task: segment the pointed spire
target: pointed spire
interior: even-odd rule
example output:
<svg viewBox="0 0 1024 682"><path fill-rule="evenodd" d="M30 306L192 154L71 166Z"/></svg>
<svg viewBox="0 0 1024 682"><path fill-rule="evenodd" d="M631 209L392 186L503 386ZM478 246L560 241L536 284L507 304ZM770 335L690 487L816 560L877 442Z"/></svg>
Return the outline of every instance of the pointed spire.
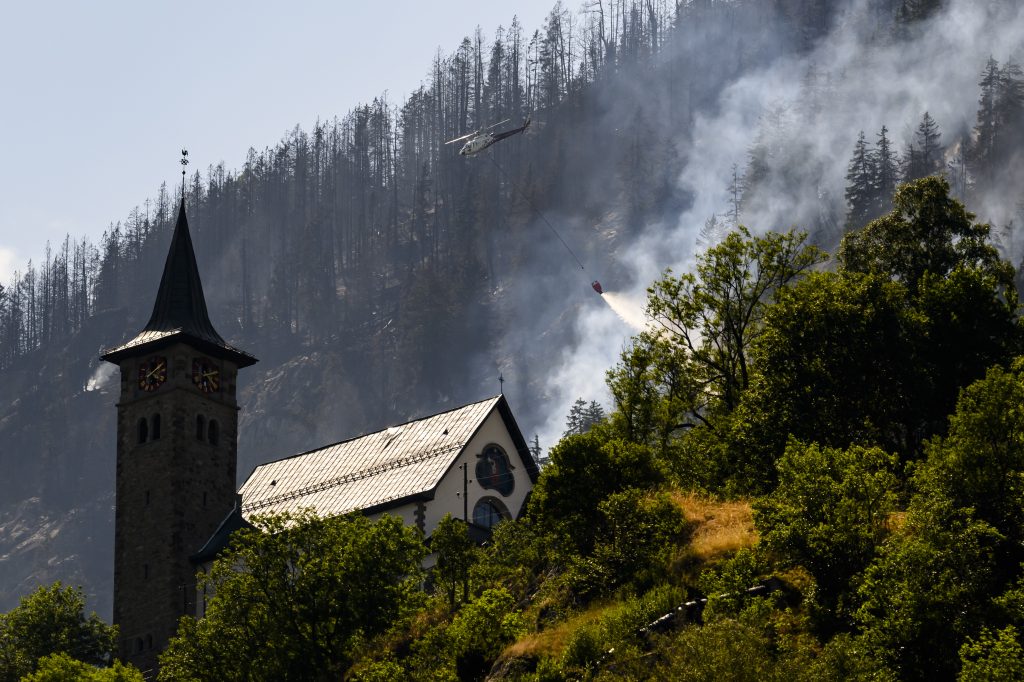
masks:
<svg viewBox="0 0 1024 682"><path fill-rule="evenodd" d="M193 344L211 354L228 357L243 367L255 363L255 358L227 344L214 328L209 317L187 221L183 196L152 314L143 331L125 345L107 352L102 359L118 363L128 352L146 346L148 350L155 344L163 345L178 340Z"/></svg>
<svg viewBox="0 0 1024 682"><path fill-rule="evenodd" d="M182 199L156 300L151 317L143 331L162 332L178 330L217 344L224 344L223 340L213 327L209 318L186 216L184 199Z"/></svg>

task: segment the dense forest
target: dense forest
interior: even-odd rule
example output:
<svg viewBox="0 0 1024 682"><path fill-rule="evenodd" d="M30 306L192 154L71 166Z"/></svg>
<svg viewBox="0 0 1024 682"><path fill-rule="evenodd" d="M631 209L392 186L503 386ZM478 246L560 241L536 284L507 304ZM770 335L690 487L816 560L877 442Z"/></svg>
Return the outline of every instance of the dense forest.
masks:
<svg viewBox="0 0 1024 682"><path fill-rule="evenodd" d="M176 188L164 186L93 243L68 237L0 290L0 414L0 463L23 484L0 508L0 582L5 606L56 577L82 585L102 614L109 610L114 398L96 355L142 328L170 236L172 195L184 191L213 319L223 335L262 360L242 382L241 474L257 462L491 394L504 371L520 423L534 433L570 411L569 436L553 449L527 523L508 528L497 555L475 556L471 610L403 602L410 630L388 634L393 660L360 659L366 668L433 669L494 662L508 644L591 614L569 645L532 657L535 674L600 674L609 647L676 671L672 650L708 651L723 642L740 642L758 680L825 663L911 678L960 670L960 646L1010 645L1016 627L1009 596L1017 579L1012 508L981 509L988 474L956 470L991 397L1013 384L1019 347L1014 268L1019 264L1024 96L1019 44L942 74L972 85L939 101L863 90L882 87L890 56L910 78L953 19L938 1L596 1L575 12L557 4L541 29L531 32L514 21L488 38L479 28L450 54L438 53L424 84L402 103L384 96L250 154L241 169L213 165ZM551 232L551 222L587 267L628 288L651 288L646 310L669 334L641 332L608 369L608 418L593 399L552 393L550 378L579 368L564 357L588 336L586 302L551 292L585 287L577 265ZM784 572L786 601L710 603L705 628L674 631L663 649L626 631L686 596L731 594ZM735 555L695 551L697 494L751 508L761 542ZM531 129L469 162L444 142L477 127L533 115ZM924 624L962 597L978 607L948 632L946 657L923 663ZM750 135L724 134L751 82L770 90L775 66L798 74L780 87L788 99L732 124ZM947 564L949 592L930 601L907 566L939 560L979 556L975 565ZM494 617L497 608L512 628L492 642L474 644L443 623ZM415 645L424 620L435 625L443 660L421 661L432 644ZM636 472L612 490L582 484L625 469ZM984 30L1020 16L977 7ZM801 520L835 511L848 526L821 519L819 536ZM869 59L840 60L850 37ZM881 594L917 611L892 615ZM595 617L591 609L614 602L622 614ZM649 533L632 554L631 523ZM744 324L726 331L716 326L740 311ZM976 482L971 492L948 487L959 476ZM1013 477L1015 464L996 458L992 466ZM986 574L973 584L960 574L973 566ZM816 469L834 472L831 482L809 477ZM606 519L582 533L580 519ZM668 264L682 272L652 279ZM704 170L713 186L692 180Z"/></svg>
<svg viewBox="0 0 1024 682"><path fill-rule="evenodd" d="M694 271L660 278L648 291L649 329L635 336L607 377L615 408L606 416L598 404L577 400L519 519L502 521L481 548L472 540L466 523L447 514L428 540L397 517L286 515L253 516L254 527L240 529L203 579L211 594L202 618L185 617L160 661L159 680L775 680L1006 680L1024 676L1023 608L1024 337L1013 267L1001 257L989 225L975 222L943 177L935 175L897 185L889 212L846 234L833 257L794 231L755 236L741 226L699 255ZM82 592L58 584L38 589L0 619L0 675L5 679L142 680L142 673L110 658L116 631L85 611ZM425 572L420 562L432 552L437 561Z"/></svg>

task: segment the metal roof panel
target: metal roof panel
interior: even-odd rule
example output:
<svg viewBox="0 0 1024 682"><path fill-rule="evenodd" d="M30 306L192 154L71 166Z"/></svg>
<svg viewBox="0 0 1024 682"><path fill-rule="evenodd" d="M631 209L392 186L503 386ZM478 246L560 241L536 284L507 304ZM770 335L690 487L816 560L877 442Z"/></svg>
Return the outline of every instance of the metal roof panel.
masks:
<svg viewBox="0 0 1024 682"><path fill-rule="evenodd" d="M260 513L293 511L312 506L320 515L334 515L381 505L386 502L432 491L446 471L501 399L498 395L492 398L259 466L241 488L244 516Z"/></svg>

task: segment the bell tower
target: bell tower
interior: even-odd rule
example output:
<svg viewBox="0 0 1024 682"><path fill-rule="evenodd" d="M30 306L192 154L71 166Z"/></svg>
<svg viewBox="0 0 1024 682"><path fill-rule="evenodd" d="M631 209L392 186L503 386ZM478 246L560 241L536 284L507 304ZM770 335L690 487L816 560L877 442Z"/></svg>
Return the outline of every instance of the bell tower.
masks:
<svg viewBox="0 0 1024 682"><path fill-rule="evenodd" d="M155 678L157 657L175 633L180 616L196 614L195 566L188 560L210 537L235 503L238 407L236 400L236 371L257 362L252 356L225 343L209 319L182 199L152 315L143 330L130 341L105 353L101 359L119 366L121 383L117 423L114 602L113 619L120 629L119 657L141 669L149 680Z"/></svg>

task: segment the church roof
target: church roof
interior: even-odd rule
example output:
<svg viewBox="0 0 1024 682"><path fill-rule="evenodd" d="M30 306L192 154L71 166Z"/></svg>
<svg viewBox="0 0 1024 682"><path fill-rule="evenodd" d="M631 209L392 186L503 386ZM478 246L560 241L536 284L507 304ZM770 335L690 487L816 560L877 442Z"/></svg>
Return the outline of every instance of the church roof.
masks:
<svg viewBox="0 0 1024 682"><path fill-rule="evenodd" d="M359 510L370 512L387 509L415 499L428 500L453 462L470 442L491 413L498 411L532 480L536 480L538 469L503 395L492 398L259 466L241 488L243 515L274 512L292 512L311 507L321 516L332 516Z"/></svg>
<svg viewBox="0 0 1024 682"><path fill-rule="evenodd" d="M255 364L256 358L226 343L214 328L209 318L186 216L184 199L182 199L152 315L143 330L130 341L105 353L101 359L116 363L128 355L152 350L179 341L186 342L212 355L229 359L244 367Z"/></svg>
<svg viewBox="0 0 1024 682"><path fill-rule="evenodd" d="M243 517L239 500L228 514L221 522L211 537L199 551L190 557L191 561L198 564L212 561L229 544L231 535L237 530L244 528L252 528L251 524Z"/></svg>

